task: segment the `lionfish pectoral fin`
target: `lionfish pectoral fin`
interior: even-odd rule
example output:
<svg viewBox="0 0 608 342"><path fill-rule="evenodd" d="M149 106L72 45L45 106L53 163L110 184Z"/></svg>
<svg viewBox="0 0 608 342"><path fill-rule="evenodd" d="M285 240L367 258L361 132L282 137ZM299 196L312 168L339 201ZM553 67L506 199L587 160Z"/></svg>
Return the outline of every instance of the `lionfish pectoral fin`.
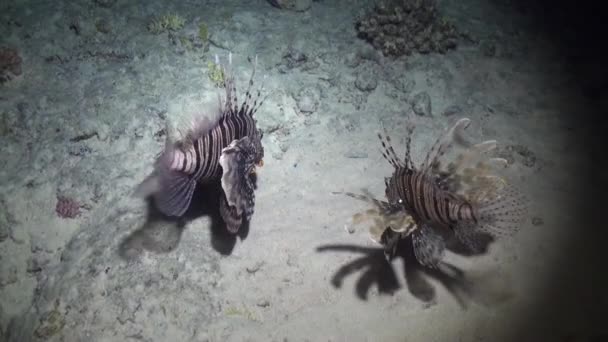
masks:
<svg viewBox="0 0 608 342"><path fill-rule="evenodd" d="M432 268L436 268L442 259L445 249L445 243L442 237L432 229L434 228L427 225L421 225L422 226L412 234L412 239L414 254L417 260L421 265Z"/></svg>
<svg viewBox="0 0 608 342"><path fill-rule="evenodd" d="M382 233L380 237L380 243L384 248L384 255L387 261L391 261L395 255L398 243L402 236L400 233L393 231L390 227L386 227L386 229Z"/></svg>
<svg viewBox="0 0 608 342"><path fill-rule="evenodd" d="M253 214L255 203L255 197L254 186L252 178L255 165L249 155L252 144L248 136L238 140L234 140L229 146L223 149L219 161L222 168L221 186L224 193L219 211L228 227L229 231L234 232L238 231L243 218L249 221Z"/></svg>
<svg viewBox="0 0 608 342"><path fill-rule="evenodd" d="M176 168L176 158L180 155L185 158L183 153L171 139L167 136L164 151L158 154L157 159L154 165L154 170L135 190L134 194L139 197L144 198L152 198L156 207L163 215L174 217L179 217L183 215L189 207L197 182L188 172Z"/></svg>
<svg viewBox="0 0 608 342"><path fill-rule="evenodd" d="M220 205L220 214L226 226L226 228L230 233L235 234L237 233L242 225L243 221L243 216L238 212L236 207L230 205L227 201L226 196L221 196Z"/></svg>
<svg viewBox="0 0 608 342"><path fill-rule="evenodd" d="M387 229L386 227L379 224L375 224L369 227L369 237L371 241L378 244L382 244L382 236L385 232Z"/></svg>
<svg viewBox="0 0 608 342"><path fill-rule="evenodd" d="M165 215L178 217L183 215L189 207L196 185L196 181L187 174L178 171L165 169L161 169L157 179L158 187L153 194L154 203L159 211Z"/></svg>
<svg viewBox="0 0 608 342"><path fill-rule="evenodd" d="M473 253L477 253L482 252L483 248L480 243L476 238L479 232L473 222L462 221L453 226L453 231L457 240L469 249Z"/></svg>
<svg viewBox="0 0 608 342"><path fill-rule="evenodd" d="M467 200L472 201L478 189L487 185L490 178L497 179L499 174L504 170L507 164L506 159L492 157L490 153L496 149L496 140L489 140L473 145L462 143L458 144L464 149L452 149L453 154L448 157L452 160L447 164L435 163L432 169L432 173L436 176L437 184L442 189L463 197Z"/></svg>

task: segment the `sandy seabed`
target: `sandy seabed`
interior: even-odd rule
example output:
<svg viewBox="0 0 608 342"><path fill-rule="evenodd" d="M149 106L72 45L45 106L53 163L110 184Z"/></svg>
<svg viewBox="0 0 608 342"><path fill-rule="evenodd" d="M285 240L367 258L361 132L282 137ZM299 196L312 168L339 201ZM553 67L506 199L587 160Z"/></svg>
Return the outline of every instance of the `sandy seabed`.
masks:
<svg viewBox="0 0 608 342"><path fill-rule="evenodd" d="M279 10L262 1L212 1L150 2L144 7L120 0L108 8L94 1L53 2L25 1L2 6L1 44L17 48L23 60L23 74L0 86L0 148L3 164L0 174L0 340L97 341L502 341L569 341L598 335L596 309L607 297L586 289L585 275L595 271L584 235L571 228L583 225L573 204L586 193L572 177L588 164L579 114L591 109L570 77L559 51L511 8L481 1L439 2L443 11L471 38L447 53L386 58L356 36L353 22L366 1L317 1L305 12ZM446 254L444 269L430 270L417 265L407 248L389 265L378 246L370 240L366 225L350 226L352 215L367 209L367 204L329 193L366 189L380 198L391 166L381 157L376 131L385 124L401 156L407 123L414 124L413 159L420 162L437 136L459 116L472 119L470 134L477 140L497 139L501 153L510 161L509 174L530 200L530 216L517 236L494 241L483 255ZM209 111L218 93L205 71L216 54L224 60L231 51L239 84L246 85L255 55L258 59L258 74L270 96L255 117L264 134L265 165L259 172L255 216L239 237L223 234L207 198L217 189L205 189L194 203L200 207L179 224L154 217L146 203L130 194L151 170L154 158L163 148L166 124ZM150 34L147 24L160 13L175 13L185 18L185 26L177 33ZM54 209L59 196L74 199L82 206L77 218L59 218ZM195 36L202 22L209 28L210 44L204 46L181 38ZM431 110L423 115L415 114L411 104L422 97L430 98Z"/></svg>

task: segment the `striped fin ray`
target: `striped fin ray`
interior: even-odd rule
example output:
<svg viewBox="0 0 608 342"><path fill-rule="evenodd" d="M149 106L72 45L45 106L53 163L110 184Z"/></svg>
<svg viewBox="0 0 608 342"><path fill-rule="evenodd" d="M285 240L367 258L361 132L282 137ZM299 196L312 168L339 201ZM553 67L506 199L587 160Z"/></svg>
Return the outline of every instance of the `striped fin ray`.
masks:
<svg viewBox="0 0 608 342"><path fill-rule="evenodd" d="M230 52L229 57L229 61L227 66L221 66L224 76L223 88L224 88L225 93L223 98L221 94L219 96L222 115L248 115L253 117L258 110L270 95L268 92L263 98L262 95L264 93L264 83L255 91L253 90L255 74L256 75L258 60L257 56L254 57L253 67L243 99L240 104L236 85L236 81L234 73L232 70L232 55ZM219 64L219 58L216 54L216 64Z"/></svg>
<svg viewBox="0 0 608 342"><path fill-rule="evenodd" d="M237 105L238 101L236 91L235 78L234 74L232 70L232 55L233 54L229 53L228 60L228 64L221 64L220 60L218 55L215 55L215 62L217 66L221 68L223 76L223 83L222 87L225 93L225 97L222 97L221 92L218 96L220 100L220 108L222 115L225 115L237 112Z"/></svg>
<svg viewBox="0 0 608 342"><path fill-rule="evenodd" d="M411 143L413 131L415 127L413 124L408 124L406 130L406 141L405 152L403 160L398 157L392 145L391 138L387 131L386 127L382 123L382 128L383 132L377 132L377 135L381 143L382 147L381 153L383 156L395 169L400 168L406 168L412 170L417 170L412 160L411 155Z"/></svg>
<svg viewBox="0 0 608 342"><path fill-rule="evenodd" d="M262 77L262 83L255 92L256 94L254 98L252 89L254 84L254 78L256 73L258 61L257 54L254 59L253 65L253 69L249 80L247 89L245 95L245 99L241 105L241 110L254 116L258 109L262 106L265 101L270 95L270 93L266 93L266 94L262 99L262 93L264 93L264 82L267 77Z"/></svg>
<svg viewBox="0 0 608 342"><path fill-rule="evenodd" d="M383 125L383 130L384 134L377 132L377 135L381 143L382 147L381 153L384 158L396 169L402 168L406 167L406 162L402 161L397 155L391 143L391 139L387 132L385 127Z"/></svg>
<svg viewBox="0 0 608 342"><path fill-rule="evenodd" d="M416 170L416 168L412 160L411 155L411 143L413 131L415 126L412 124L408 124L406 130L407 134L406 137L406 144L405 148L406 148L404 159L405 164L407 168L414 170Z"/></svg>

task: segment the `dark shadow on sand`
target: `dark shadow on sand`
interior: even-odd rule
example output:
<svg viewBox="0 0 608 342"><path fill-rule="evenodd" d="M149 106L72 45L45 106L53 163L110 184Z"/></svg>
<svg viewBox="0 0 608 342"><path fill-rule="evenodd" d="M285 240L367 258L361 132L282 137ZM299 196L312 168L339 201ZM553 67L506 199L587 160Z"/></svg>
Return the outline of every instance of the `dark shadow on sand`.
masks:
<svg viewBox="0 0 608 342"><path fill-rule="evenodd" d="M411 239L407 238L398 242L396 255L392 261L387 261L382 247L365 247L356 245L338 244L324 245L317 248L319 252L337 251L355 253L362 255L339 268L332 277L331 282L334 287L340 288L345 278L350 275L360 271L362 272L356 284L355 292L360 299L367 300L370 289L375 284L380 295L390 295L401 288L401 284L393 266L396 259L402 259L405 277L405 283L410 293L415 297L424 302L433 302L436 297L435 289L428 279L433 279L442 284L463 308L467 307L468 300L473 294L471 284L464 271L457 267L446 262L442 262L435 270L419 264L414 255ZM453 239L448 242L447 249L459 255L469 256L485 254L493 238L487 235L479 235L477 240L481 248L476 253L471 251Z"/></svg>
<svg viewBox="0 0 608 342"><path fill-rule="evenodd" d="M148 198L148 215L144 224L122 241L119 247L119 253L122 258L128 260L138 257L144 250L155 253L169 253L176 249L179 244L183 232L187 224L192 221L206 216L210 217L211 223L210 230L212 248L224 256L231 254L238 238L244 240L249 232L249 222L244 223L237 234L232 234L227 230L219 211L219 199L222 194L219 182L197 186L190 207L183 216L179 218L167 217L157 210L152 200Z"/></svg>

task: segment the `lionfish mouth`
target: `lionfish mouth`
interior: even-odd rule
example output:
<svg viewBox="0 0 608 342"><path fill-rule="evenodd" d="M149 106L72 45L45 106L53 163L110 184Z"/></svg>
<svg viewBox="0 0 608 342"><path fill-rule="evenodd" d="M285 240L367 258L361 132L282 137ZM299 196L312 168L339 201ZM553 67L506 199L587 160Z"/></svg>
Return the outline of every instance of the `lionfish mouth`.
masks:
<svg viewBox="0 0 608 342"><path fill-rule="evenodd" d="M251 168L250 172L248 173L253 174L257 174L257 169L258 167L262 167L264 163L263 160L261 160L253 165L255 165L255 166Z"/></svg>

